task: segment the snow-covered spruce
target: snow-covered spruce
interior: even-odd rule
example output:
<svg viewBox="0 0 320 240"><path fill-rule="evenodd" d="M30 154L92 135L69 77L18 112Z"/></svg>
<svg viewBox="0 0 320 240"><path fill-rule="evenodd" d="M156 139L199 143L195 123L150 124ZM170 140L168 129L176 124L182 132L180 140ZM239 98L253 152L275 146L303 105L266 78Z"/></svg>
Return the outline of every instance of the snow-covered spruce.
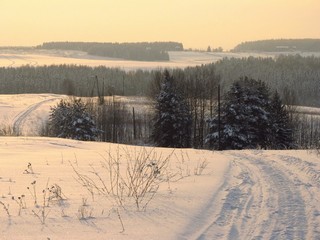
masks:
<svg viewBox="0 0 320 240"><path fill-rule="evenodd" d="M228 149L246 149L261 148L268 149L272 148L279 149L291 148L293 145L292 131L287 112L283 106L279 95L275 95L271 101L269 90L264 82L245 77L235 82L225 96L225 100L221 106L220 126L220 146L218 146L219 139L218 120L218 116L213 117L209 122L210 126L210 133L207 137L207 141L213 148Z"/></svg>
<svg viewBox="0 0 320 240"><path fill-rule="evenodd" d="M294 140L293 135L293 125L286 107L282 102L280 96L277 91L273 94L269 108L271 120L271 130L272 134L270 136L269 143L271 149L288 149L295 148Z"/></svg>
<svg viewBox="0 0 320 240"><path fill-rule="evenodd" d="M56 106L52 107L50 112L49 121L50 133L54 136L62 138L69 138L73 139L91 141L96 139L100 131L97 129L94 121L92 116L87 112L86 106L81 99L74 99L70 101L61 100Z"/></svg>
<svg viewBox="0 0 320 240"><path fill-rule="evenodd" d="M184 147L190 147L191 143L191 127L192 119L187 105L185 101L174 86L174 79L167 70L164 73L164 81L161 87L160 93L158 95L156 99L155 111L154 128L152 133L152 137L157 146L166 147L174 147L179 148Z"/></svg>

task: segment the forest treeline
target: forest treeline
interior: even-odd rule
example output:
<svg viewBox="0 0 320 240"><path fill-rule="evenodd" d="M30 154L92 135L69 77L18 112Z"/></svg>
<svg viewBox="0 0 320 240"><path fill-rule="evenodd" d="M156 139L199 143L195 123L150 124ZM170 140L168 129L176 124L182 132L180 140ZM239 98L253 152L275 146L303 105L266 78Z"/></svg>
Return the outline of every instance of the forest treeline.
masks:
<svg viewBox="0 0 320 240"><path fill-rule="evenodd" d="M236 46L233 50L235 52L248 52L253 51L268 52L294 51L313 52L319 52L320 50L320 39L271 39L273 40L268 40L250 41L241 43Z"/></svg>
<svg viewBox="0 0 320 240"><path fill-rule="evenodd" d="M71 50L82 51L86 52L91 55L131 60L142 61L170 61L168 51L183 51L183 44L176 42L149 42L127 43L110 43L88 42L47 42L40 45L35 48L42 49L48 49Z"/></svg>
<svg viewBox="0 0 320 240"><path fill-rule="evenodd" d="M98 88L102 95L120 95L139 96L144 95L147 90L147 83L150 82L151 76L149 72L139 70L137 71L128 73L119 69L102 67L94 67L70 65L62 65L40 66L34 67L29 65L16 68L0 68L0 94L7 94L40 93L50 93L71 95L80 96L98 96ZM97 85L97 79L99 80Z"/></svg>
<svg viewBox="0 0 320 240"><path fill-rule="evenodd" d="M209 91L208 88L214 88L220 80L222 92L227 90L236 79L246 76L250 78L258 79L264 81L273 90L277 90L283 99L284 103L298 105L320 107L320 101L319 84L320 76L320 58L312 57L303 57L296 55L294 56L280 56L274 59L270 58L256 58L252 57L240 59L224 59L215 63L194 67L190 67L183 69L172 69L173 75L177 82L181 82L181 88L190 88L190 91L198 91L199 85L211 79L215 79L214 83L205 87L204 92ZM137 96L143 96L150 95L150 85L152 84L156 71L143 71L141 70L129 72L114 68L101 67L94 67L70 65L54 65L50 66L24 66L16 68L8 67L4 67L0 68L0 94L7 94L38 93L47 93L64 94L80 96L116 95ZM205 94L202 92L199 90L199 94Z"/></svg>
<svg viewBox="0 0 320 240"><path fill-rule="evenodd" d="M104 96L124 95L129 96L149 96L148 104L151 105L161 88L163 81L163 75L161 71L144 71L140 70L129 72L114 68L65 65L55 65L51 66L25 66L16 68L10 67L0 67L0 94L42 93L66 94L73 96L93 97L99 96L98 101L92 98L96 106L89 109L92 115L96 116L95 120L98 128L102 130L99 140L122 143L137 144L149 144L152 133L153 112L151 108L147 110L129 104L116 97L104 99ZM266 86L272 91L277 90L281 97L284 104L289 105L320 106L319 85L320 81L320 58L312 57L282 56L275 59L269 58L262 58L224 59L215 63L182 69L170 69L170 75L174 79L173 84L185 100L191 117L191 131L190 146L197 148L205 148L206 137L210 129L208 122L216 113L218 86L221 86L221 101L225 100L226 94L235 81L244 76L265 82ZM320 121L318 116L311 116L307 114L297 114L293 106L289 111L295 127L293 133L295 141L298 147L309 148L319 144L320 130Z"/></svg>

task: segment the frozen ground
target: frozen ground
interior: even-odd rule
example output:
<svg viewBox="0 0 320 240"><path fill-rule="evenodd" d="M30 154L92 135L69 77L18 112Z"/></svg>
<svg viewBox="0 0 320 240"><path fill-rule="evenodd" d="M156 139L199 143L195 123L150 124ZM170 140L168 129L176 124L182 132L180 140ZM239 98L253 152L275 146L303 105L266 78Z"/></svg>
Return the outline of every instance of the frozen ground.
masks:
<svg viewBox="0 0 320 240"><path fill-rule="evenodd" d="M32 137L27 135L22 137L0 137L0 239L180 239L245 239L320 239L320 159L314 151L269 151L255 150L215 152L203 150L186 149L182 150L128 146L106 143L83 142L64 139ZM120 160L117 165L123 173L123 178L127 179L131 176L126 174L127 164L131 162L142 152L151 153L150 162L170 156L167 168L160 173L161 179L158 190L150 192L148 196L154 195L145 210L138 211L131 197L123 197L124 208L120 207L114 197L83 186L74 170L94 180L96 184L101 186L101 182L95 173L99 173L106 185L110 187L110 173L103 164L111 158ZM65 96L43 94L39 95L0 95L0 120L12 125L22 133L33 128L48 112L49 106ZM61 199L48 190L60 188ZM208 163L204 167L200 174L201 163Z"/></svg>
<svg viewBox="0 0 320 240"><path fill-rule="evenodd" d="M116 67L127 71L140 69L149 70L163 68L182 68L215 62L226 57L230 58L232 57L239 58L251 56L258 57L275 57L281 53L232 53L227 52L219 53L195 52L186 51L184 52L169 52L170 57L170 61L166 62L153 62L133 61L93 56L79 51L46 50L24 50L4 49L0 49L0 66L5 67L17 67L25 65L38 66L49 65L70 64L92 66L92 67L97 66ZM320 53L298 53L305 56L308 55L313 55L320 56ZM283 53L281 54L297 54L291 52L289 53Z"/></svg>

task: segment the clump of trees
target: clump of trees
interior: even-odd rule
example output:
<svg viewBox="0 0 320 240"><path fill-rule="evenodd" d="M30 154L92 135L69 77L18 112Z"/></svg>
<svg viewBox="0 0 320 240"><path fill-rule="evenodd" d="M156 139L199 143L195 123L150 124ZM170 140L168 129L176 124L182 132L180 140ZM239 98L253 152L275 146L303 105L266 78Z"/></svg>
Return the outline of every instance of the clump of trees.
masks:
<svg viewBox="0 0 320 240"><path fill-rule="evenodd" d="M269 90L264 82L245 77L235 82L227 93L219 111L220 114L216 115L209 121L210 125L210 132L207 137L207 141L213 148L222 150L227 149L252 149L256 148L273 149L284 149L293 148L294 144L292 132L292 127L289 120L289 114L282 103L278 93L275 93L271 99Z"/></svg>

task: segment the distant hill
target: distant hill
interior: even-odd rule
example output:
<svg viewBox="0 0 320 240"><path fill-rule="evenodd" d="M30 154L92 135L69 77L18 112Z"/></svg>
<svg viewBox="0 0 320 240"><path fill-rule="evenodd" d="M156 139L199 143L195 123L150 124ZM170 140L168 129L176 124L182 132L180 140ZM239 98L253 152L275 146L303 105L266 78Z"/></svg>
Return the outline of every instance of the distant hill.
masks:
<svg viewBox="0 0 320 240"><path fill-rule="evenodd" d="M274 40L266 40L252 41L244 42L236 46L232 51L237 52L246 52L250 51L267 52L283 52L293 51L316 52L320 52L320 39L276 39Z"/></svg>
<svg viewBox="0 0 320 240"><path fill-rule="evenodd" d="M47 42L40 45L36 47L39 49L50 49L71 50L84 51L91 55L107 57L116 58L139 61L169 61L169 56L168 51L182 51L183 47L182 43L174 42L150 42L128 43L110 43L88 42Z"/></svg>

